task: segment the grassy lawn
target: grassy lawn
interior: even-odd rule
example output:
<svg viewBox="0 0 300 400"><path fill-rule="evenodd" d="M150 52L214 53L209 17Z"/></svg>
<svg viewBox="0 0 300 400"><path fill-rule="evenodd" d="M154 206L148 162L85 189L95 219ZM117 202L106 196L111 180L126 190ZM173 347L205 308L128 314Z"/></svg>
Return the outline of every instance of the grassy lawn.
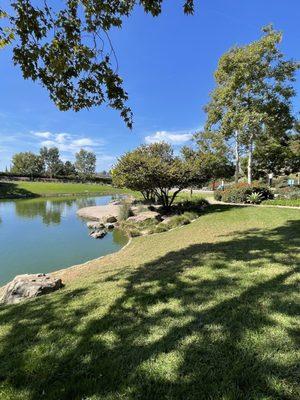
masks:
<svg viewBox="0 0 300 400"><path fill-rule="evenodd" d="M298 210L286 209L242 207L214 205L194 223L166 233L136 238L122 251L75 269L62 272L67 287L59 292L15 306L0 307L0 400L80 399L91 400L157 399L200 400L248 400L300 399L299 376L299 259L300 215Z"/></svg>
<svg viewBox="0 0 300 400"><path fill-rule="evenodd" d="M300 207L300 199L275 199L273 200L268 200L263 202L262 204L268 205L272 205L287 206Z"/></svg>
<svg viewBox="0 0 300 400"><path fill-rule="evenodd" d="M65 183L31 182L0 182L0 198L30 197L43 196L68 195L100 195L122 193L127 193L130 191L117 189L109 185L74 183Z"/></svg>

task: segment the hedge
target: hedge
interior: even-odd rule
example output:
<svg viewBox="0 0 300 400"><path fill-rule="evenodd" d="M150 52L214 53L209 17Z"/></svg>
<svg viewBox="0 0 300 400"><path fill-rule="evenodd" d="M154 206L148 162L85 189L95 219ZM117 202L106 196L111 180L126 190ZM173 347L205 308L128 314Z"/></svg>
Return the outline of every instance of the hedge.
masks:
<svg viewBox="0 0 300 400"><path fill-rule="evenodd" d="M253 193L259 193L262 201L264 200L273 199L274 195L268 187L258 184L249 185L246 183L240 183L230 187L223 190L218 190L214 192L214 198L219 201L230 203L248 203L248 197Z"/></svg>

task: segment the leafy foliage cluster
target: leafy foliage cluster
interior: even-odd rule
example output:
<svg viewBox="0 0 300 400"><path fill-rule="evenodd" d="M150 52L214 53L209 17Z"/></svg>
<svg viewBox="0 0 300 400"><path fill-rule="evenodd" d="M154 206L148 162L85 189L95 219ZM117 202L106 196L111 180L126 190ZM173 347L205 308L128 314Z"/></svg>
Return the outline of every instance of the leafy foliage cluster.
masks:
<svg viewBox="0 0 300 400"><path fill-rule="evenodd" d="M13 43L13 62L20 67L25 79L29 78L40 83L48 90L50 97L61 111L72 109L76 111L105 103L112 108L118 110L128 127L132 128L132 112L126 104L128 96L123 87L123 81L118 72L118 63L109 36L109 29L114 28L122 28L123 19L131 15L136 5L141 5L146 12L156 16L161 13L163 0L103 0L99 1L83 0L64 0L60 2L47 0L38 2L31 0L10 0L10 10L0 10L0 20L2 24L0 28L0 47ZM193 13L193 0L185 0L184 5L184 12L188 14Z"/></svg>
<svg viewBox="0 0 300 400"><path fill-rule="evenodd" d="M177 195L184 189L193 186L201 186L211 178L217 176L232 175L233 171L230 163L225 155L208 151L198 151L187 147L183 148L181 156L175 156L172 147L168 144L164 142L141 146L132 151L128 152L119 159L112 172L113 182L117 187L125 187L129 189L141 192L145 200L154 202L156 201L162 204L165 208L169 208L173 203Z"/></svg>
<svg viewBox="0 0 300 400"><path fill-rule="evenodd" d="M92 152L84 149L81 149L75 156L76 160L74 165L75 169L79 176L80 176L84 178L92 176L95 172L96 168L96 157L95 153Z"/></svg>
<svg viewBox="0 0 300 400"><path fill-rule="evenodd" d="M260 201L272 199L274 196L271 190L267 187L259 184L260 183L256 183L249 185L246 183L240 183L230 187L223 190L218 190L214 192L214 196L216 200L225 202L230 203L247 203L252 202L251 197L254 194L259 194L260 198ZM250 195L250 200L249 198Z"/></svg>
<svg viewBox="0 0 300 400"><path fill-rule="evenodd" d="M174 155L172 147L166 143L155 143L153 144L140 146L134 150L123 155L118 161L112 172L113 182L117 187L123 187L141 192L145 200L150 201L159 201L165 208L169 208L173 203L177 195L180 191L194 183L195 179L200 180L199 173L202 171L196 170L195 164L183 158Z"/></svg>
<svg viewBox="0 0 300 400"><path fill-rule="evenodd" d="M28 176L32 178L46 175L51 178L60 176L69 177L76 177L85 178L90 177L95 173L96 161L96 155L92 152L82 149L75 155L76 159L75 165L69 161L63 162L60 157L60 153L57 147L48 148L46 147L42 147L39 154L35 154L31 152L23 152L17 153L13 156L12 161L11 173L21 175Z"/></svg>
<svg viewBox="0 0 300 400"><path fill-rule="evenodd" d="M286 188L277 189L276 192L276 199L300 199L300 187L284 187Z"/></svg>
<svg viewBox="0 0 300 400"><path fill-rule="evenodd" d="M206 106L207 116L206 129L222 136L228 141L235 144L236 179L237 183L240 168L239 163L239 158L242 151L247 152L248 164L248 184L252 182L253 153L257 148L257 154L262 148L262 142L267 142L269 138L280 140L293 126L294 122L291 99L295 94L293 83L295 79L295 72L299 67L299 63L285 59L279 48L282 37L281 32L275 31L272 26L268 26L263 29L263 34L260 39L247 45L233 48L221 57L215 74L216 86L211 95L211 102ZM276 151L277 142L271 143L270 153ZM263 169L269 170L274 166L264 164ZM261 158L258 153L256 158Z"/></svg>

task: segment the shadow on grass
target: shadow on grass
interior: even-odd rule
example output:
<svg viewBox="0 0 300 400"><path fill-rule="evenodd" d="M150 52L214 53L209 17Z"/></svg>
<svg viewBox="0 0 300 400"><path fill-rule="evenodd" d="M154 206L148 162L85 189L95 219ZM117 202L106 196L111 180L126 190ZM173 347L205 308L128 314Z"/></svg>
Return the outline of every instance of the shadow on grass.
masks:
<svg viewBox="0 0 300 400"><path fill-rule="evenodd" d="M110 306L106 307L110 297L109 291L101 294L98 290L116 285L117 275L107 278L99 287L96 282L86 288L58 293L35 301L0 309L0 328L10 325L2 341L0 356L0 388L5 388L3 399L14 398L23 391L19 398L35 400L46 399L210 399L299 399L299 386L295 350L299 341L295 319L300 311L296 301L297 283L294 277L299 270L296 257L299 250L300 221L289 221L286 225L267 231L253 230L240 232L217 243L197 244L176 252L172 252L132 272L121 271L119 284L121 292L111 300Z"/></svg>
<svg viewBox="0 0 300 400"><path fill-rule="evenodd" d="M17 184L10 182L0 182L0 199L5 199L26 198L34 198L39 197L38 195L29 191L25 189L20 188Z"/></svg>

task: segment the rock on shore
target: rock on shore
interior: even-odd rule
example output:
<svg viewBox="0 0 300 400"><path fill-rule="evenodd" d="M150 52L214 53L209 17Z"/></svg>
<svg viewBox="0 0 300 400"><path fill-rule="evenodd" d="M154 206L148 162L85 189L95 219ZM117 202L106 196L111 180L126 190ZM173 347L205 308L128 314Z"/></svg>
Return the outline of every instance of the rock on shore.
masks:
<svg viewBox="0 0 300 400"><path fill-rule="evenodd" d="M60 278L55 278L48 274L25 274L23 275L18 275L10 282L5 286L2 292L2 295L0 299L0 303L9 304L14 304L18 303L23 300L39 296L50 293L59 289L64 286Z"/></svg>
<svg viewBox="0 0 300 400"><path fill-rule="evenodd" d="M95 206L82 208L77 211L77 213L80 217L92 220L103 222L112 222L112 220L116 221L118 217L121 205L112 204L108 204L108 205L99 206Z"/></svg>

